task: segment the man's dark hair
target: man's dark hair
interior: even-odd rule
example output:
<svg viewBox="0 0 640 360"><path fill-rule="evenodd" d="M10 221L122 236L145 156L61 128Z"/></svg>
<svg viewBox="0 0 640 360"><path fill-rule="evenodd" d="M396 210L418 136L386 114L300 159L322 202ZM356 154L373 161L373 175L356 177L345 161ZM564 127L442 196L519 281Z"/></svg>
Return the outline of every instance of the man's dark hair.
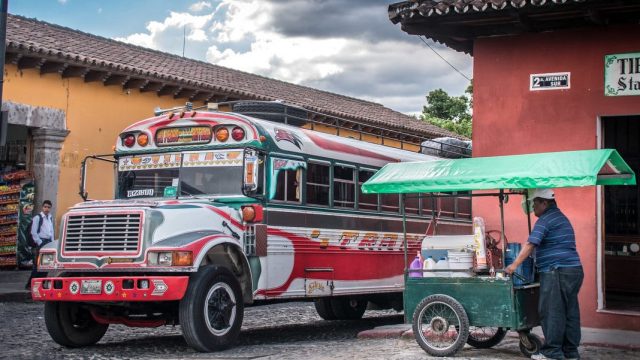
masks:
<svg viewBox="0 0 640 360"><path fill-rule="evenodd" d="M43 205L48 205L52 207L52 202L49 200L44 200L42 205L45 206Z"/></svg>

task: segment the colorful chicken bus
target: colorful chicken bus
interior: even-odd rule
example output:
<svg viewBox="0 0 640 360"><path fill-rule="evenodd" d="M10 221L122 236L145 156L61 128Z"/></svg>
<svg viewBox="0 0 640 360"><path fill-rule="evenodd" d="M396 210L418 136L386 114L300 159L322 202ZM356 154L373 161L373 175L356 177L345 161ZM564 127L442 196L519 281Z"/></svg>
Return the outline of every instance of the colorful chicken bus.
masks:
<svg viewBox="0 0 640 360"><path fill-rule="evenodd" d="M130 126L119 135L113 157L118 177L114 201L86 201L75 206L62 216L60 241L42 250L37 264L50 275L32 281L32 299L45 302L45 323L52 338L60 344L72 347L91 345L100 340L110 324L145 327L180 324L187 343L199 351L213 351L229 347L240 333L244 306L292 299L313 300L319 316L325 319L359 319L368 306L402 308L404 258L400 196L396 195L365 195L359 187L387 162L429 160L428 156L233 113L204 109L165 112ZM434 205L427 200L413 199L406 206L409 250L416 251L426 230ZM469 232L469 199L458 199L455 206L441 205L442 219L438 228L450 233Z"/></svg>

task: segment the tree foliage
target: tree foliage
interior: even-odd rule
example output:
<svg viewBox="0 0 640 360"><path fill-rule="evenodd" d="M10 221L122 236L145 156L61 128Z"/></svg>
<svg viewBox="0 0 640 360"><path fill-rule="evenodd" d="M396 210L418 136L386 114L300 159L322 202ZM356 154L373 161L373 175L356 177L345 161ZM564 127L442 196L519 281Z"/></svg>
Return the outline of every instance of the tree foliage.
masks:
<svg viewBox="0 0 640 360"><path fill-rule="evenodd" d="M420 118L436 126L466 137L471 138L472 124L472 118L471 114L472 104L473 87L471 83L464 92L470 96L460 95L462 96L450 96L447 92L442 89L437 89L429 92L426 97L427 103L424 107Z"/></svg>

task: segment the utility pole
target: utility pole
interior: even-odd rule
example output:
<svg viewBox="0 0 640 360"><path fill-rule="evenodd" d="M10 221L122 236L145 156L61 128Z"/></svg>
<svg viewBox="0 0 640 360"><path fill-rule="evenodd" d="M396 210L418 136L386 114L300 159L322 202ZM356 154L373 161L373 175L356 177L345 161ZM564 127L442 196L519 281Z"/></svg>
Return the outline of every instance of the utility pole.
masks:
<svg viewBox="0 0 640 360"><path fill-rule="evenodd" d="M8 0L1 0L0 7L0 105L2 102L3 96L4 72L5 57L6 47L6 40L7 18Z"/></svg>
<svg viewBox="0 0 640 360"><path fill-rule="evenodd" d="M3 100L4 71L6 44L7 14L8 8L8 0L0 0L0 110ZM6 112L0 111L0 146L5 146L8 127L8 120Z"/></svg>

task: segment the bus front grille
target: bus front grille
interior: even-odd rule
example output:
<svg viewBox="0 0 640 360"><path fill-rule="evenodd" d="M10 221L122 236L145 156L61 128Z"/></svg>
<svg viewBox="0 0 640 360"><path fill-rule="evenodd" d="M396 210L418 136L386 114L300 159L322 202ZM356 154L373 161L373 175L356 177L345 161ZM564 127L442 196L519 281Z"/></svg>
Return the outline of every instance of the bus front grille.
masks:
<svg viewBox="0 0 640 360"><path fill-rule="evenodd" d="M142 214L140 211L133 213L114 213L69 215L67 219L63 248L64 252L99 253L121 253L134 254L138 253L140 245Z"/></svg>

